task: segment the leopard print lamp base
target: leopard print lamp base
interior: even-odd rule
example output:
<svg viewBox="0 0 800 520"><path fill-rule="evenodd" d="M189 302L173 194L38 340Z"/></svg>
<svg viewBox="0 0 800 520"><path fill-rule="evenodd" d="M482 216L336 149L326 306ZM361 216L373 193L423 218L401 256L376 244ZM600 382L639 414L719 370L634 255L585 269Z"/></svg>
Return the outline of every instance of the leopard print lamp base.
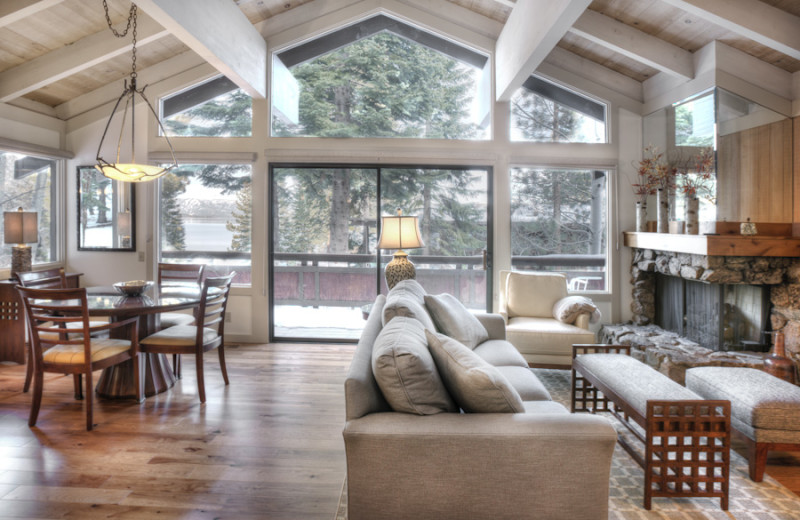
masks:
<svg viewBox="0 0 800 520"><path fill-rule="evenodd" d="M388 288L391 289L398 283L403 280L410 279L415 279L416 275L415 268L412 262L408 259L408 255L404 251L400 250L394 254L394 259L385 266L385 275Z"/></svg>

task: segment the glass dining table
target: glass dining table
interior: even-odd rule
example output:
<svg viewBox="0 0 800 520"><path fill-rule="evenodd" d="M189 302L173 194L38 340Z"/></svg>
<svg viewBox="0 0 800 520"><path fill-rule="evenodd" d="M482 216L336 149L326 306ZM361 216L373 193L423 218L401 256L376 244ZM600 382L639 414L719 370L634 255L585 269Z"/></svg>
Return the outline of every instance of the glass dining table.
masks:
<svg viewBox="0 0 800 520"><path fill-rule="evenodd" d="M106 316L112 321L120 321L133 317L138 317L138 338L142 339L159 330L159 313L195 308L200 304L202 289L195 285L174 285L159 287L155 284L139 296L127 296L121 294L112 286L87 287L88 308L90 316ZM131 398L135 396L134 374L133 361L128 361L103 370L96 387L97 394L103 397L112 399ZM173 386L176 380L166 354L143 354L144 386L145 396L149 397L165 391ZM126 328L114 329L125 335Z"/></svg>

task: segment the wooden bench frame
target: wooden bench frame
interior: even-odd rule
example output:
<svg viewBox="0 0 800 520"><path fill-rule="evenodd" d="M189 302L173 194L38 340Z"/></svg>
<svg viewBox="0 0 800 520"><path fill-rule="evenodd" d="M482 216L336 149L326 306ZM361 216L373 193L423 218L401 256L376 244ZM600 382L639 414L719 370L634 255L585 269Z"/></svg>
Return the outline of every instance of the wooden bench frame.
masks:
<svg viewBox="0 0 800 520"><path fill-rule="evenodd" d="M728 510L731 431L730 419L731 409L730 401L716 400L648 400L646 412L644 416L596 375L581 364L578 355L594 353L601 354L613 353L630 355L630 347L622 345L573 345L572 386L572 412L610 412L637 438L644 443L645 451L644 457L622 437L618 435L618 442L644 470L644 509L651 510L652 497L706 497L719 498L723 510ZM644 435L630 423L631 419L645 431Z"/></svg>

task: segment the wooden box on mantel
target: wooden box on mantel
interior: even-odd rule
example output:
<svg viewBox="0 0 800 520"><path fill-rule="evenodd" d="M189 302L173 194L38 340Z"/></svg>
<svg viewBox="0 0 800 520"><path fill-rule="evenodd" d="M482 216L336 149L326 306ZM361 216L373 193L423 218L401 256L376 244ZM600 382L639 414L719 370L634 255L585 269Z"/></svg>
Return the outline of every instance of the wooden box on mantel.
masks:
<svg viewBox="0 0 800 520"><path fill-rule="evenodd" d="M740 222L716 222L717 235L697 235L639 232L624 232L624 245L629 247L712 256L731 256L800 257L800 236L792 236L792 223L755 223L758 233L754 235L740 235Z"/></svg>

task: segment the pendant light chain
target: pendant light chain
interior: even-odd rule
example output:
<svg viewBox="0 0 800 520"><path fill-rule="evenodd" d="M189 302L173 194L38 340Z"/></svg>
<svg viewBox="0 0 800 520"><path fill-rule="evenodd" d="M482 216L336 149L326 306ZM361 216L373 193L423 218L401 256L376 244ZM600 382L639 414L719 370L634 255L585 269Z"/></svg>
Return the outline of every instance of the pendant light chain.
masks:
<svg viewBox="0 0 800 520"><path fill-rule="evenodd" d="M137 55L136 54L137 32L137 6L132 1L126 26L124 31L121 33L114 28L110 16L107 0L103 0L103 6L108 27L117 38L122 38L127 36L132 27L132 66L131 79L134 86L137 75L136 66Z"/></svg>

